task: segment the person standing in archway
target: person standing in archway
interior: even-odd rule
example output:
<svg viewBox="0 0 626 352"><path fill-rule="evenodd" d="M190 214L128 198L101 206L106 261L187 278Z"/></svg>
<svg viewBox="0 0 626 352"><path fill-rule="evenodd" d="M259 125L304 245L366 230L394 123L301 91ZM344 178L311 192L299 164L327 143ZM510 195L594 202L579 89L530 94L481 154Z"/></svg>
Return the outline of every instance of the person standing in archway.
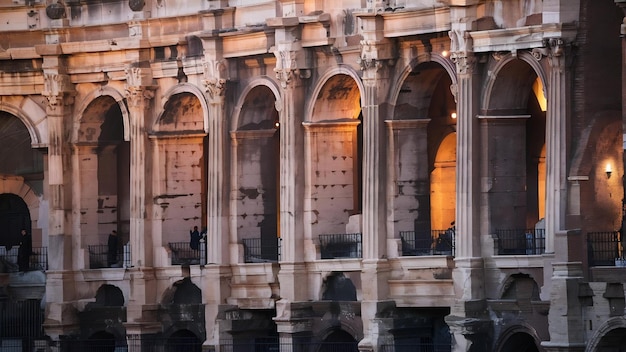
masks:
<svg viewBox="0 0 626 352"><path fill-rule="evenodd" d="M113 267L117 265L118 261L118 252L119 242L117 234L117 231L113 230L109 235L107 243L107 263L109 267Z"/></svg>
<svg viewBox="0 0 626 352"><path fill-rule="evenodd" d="M21 234L19 247L18 254L18 261L19 271L22 272L28 271L30 268L30 257L32 253L32 236L28 233L26 229L22 229Z"/></svg>

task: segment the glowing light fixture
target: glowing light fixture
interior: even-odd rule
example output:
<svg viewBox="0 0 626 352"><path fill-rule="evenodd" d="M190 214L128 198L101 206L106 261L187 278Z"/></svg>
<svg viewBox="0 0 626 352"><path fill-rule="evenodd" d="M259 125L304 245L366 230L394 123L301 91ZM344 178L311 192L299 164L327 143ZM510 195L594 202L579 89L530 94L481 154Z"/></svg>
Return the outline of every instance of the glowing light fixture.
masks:
<svg viewBox="0 0 626 352"><path fill-rule="evenodd" d="M607 178L610 178L612 173L612 167L610 163L607 163L605 167L605 172L607 176Z"/></svg>
<svg viewBox="0 0 626 352"><path fill-rule="evenodd" d="M457 118L457 114L456 112L452 112L450 116L452 119L456 119Z"/></svg>

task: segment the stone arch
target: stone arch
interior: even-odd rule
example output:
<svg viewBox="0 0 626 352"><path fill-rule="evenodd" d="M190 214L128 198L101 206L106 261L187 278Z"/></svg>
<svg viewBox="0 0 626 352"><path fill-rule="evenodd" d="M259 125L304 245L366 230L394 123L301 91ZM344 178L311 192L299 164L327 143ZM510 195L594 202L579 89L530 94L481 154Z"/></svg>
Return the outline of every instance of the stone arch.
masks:
<svg viewBox="0 0 626 352"><path fill-rule="evenodd" d="M196 285L188 278L183 278L185 279L180 280L175 283L168 289L164 293L161 302L163 305L180 304L202 304L202 293L200 288Z"/></svg>
<svg viewBox="0 0 626 352"><path fill-rule="evenodd" d="M314 117L316 105L318 105L318 98L329 81L333 79L333 77L344 75L352 79L356 87L360 98L359 103L360 107L364 105L364 86L358 74L350 67L346 65L340 65L340 66L327 71L319 78L311 95L312 98L306 102L305 113L305 121L315 121Z"/></svg>
<svg viewBox="0 0 626 352"><path fill-rule="evenodd" d="M200 337L194 332L188 329L184 329L184 328L169 332L165 335L166 339L165 344L165 352L170 352L181 351L181 349L191 352L200 352L202 349L202 338Z"/></svg>
<svg viewBox="0 0 626 352"><path fill-rule="evenodd" d="M494 352L501 352L518 351L529 352L539 352L541 341L537 334L535 329L526 323L519 323L511 326L501 333L495 345Z"/></svg>
<svg viewBox="0 0 626 352"><path fill-rule="evenodd" d="M94 101L101 97L110 97L119 107L122 116L123 130L123 141L130 141L129 118L129 112L125 101L125 97L118 91L113 88L107 86L93 91L85 97L78 111L79 111L74 122L71 142L76 143L80 141L80 137L81 123L85 117L84 115L87 110Z"/></svg>
<svg viewBox="0 0 626 352"><path fill-rule="evenodd" d="M43 132L47 130L46 110L42 109L30 98L23 99L18 106L4 101L0 98L0 112L5 112L12 115L21 121L26 128L30 136L32 148L37 148L47 143L47 134ZM40 122L35 124L35 119ZM27 111L22 107L26 107ZM33 116L30 119L29 116Z"/></svg>
<svg viewBox="0 0 626 352"><path fill-rule="evenodd" d="M152 131L160 131L159 125L167 113L167 106L175 96L188 94L196 97L202 111L202 128L186 128L182 128L182 130L203 130L205 133L208 132L209 120L208 112L209 110L205 95L203 93L197 86L187 83L183 83L173 87L163 95L162 104L162 111L153 123Z"/></svg>
<svg viewBox="0 0 626 352"><path fill-rule="evenodd" d="M275 107L279 114L280 115L282 104L282 99L278 85L272 80L266 77L261 77L251 81L242 91L233 112L233 118L231 124L231 131L236 131L242 124L241 120L243 119L241 115L243 106L251 91L258 87L263 86L267 88L273 95L275 99Z"/></svg>
<svg viewBox="0 0 626 352"><path fill-rule="evenodd" d="M545 215L541 213L546 196L544 185L545 179L539 180L543 148L547 141L547 121L548 115L545 109L545 75L539 62L527 52L521 52L516 56L511 55L495 56L489 63L490 75L486 78L481 99L481 125L488 137L486 150L488 163L486 167L488 177L508 181L507 186L502 182L494 182L488 193L488 197L491 210L490 225L496 233L514 233L516 241L500 242L499 254L527 251L536 254L544 250L544 246L526 248L518 239L529 230L534 233L534 229ZM511 162L505 155L519 154L518 162ZM510 202L511 198L519 201Z"/></svg>
<svg viewBox="0 0 626 352"><path fill-rule="evenodd" d="M544 96L547 96L547 82L545 72L539 63L530 53L524 52L520 52L516 57L509 53L498 60L492 60L490 69L488 70L492 72L485 81L480 107L484 114L491 114L492 111L501 109L505 107L509 110L516 109L521 110L525 110L527 100L536 76L541 80ZM514 88L515 92L511 93L508 88ZM518 94L521 90L525 94Z"/></svg>
<svg viewBox="0 0 626 352"><path fill-rule="evenodd" d="M327 329L321 337L321 341L323 342L317 352L330 352L339 350L347 352L358 352L358 341L353 334L344 329L343 325L342 327L334 327Z"/></svg>
<svg viewBox="0 0 626 352"><path fill-rule="evenodd" d="M42 229L38 224L40 216L47 214L47 209L42 208L41 197L25 182L23 177L17 176L0 175L0 189L3 193L1 194L9 194L20 198L24 203L28 209L30 221L28 228L33 236L34 245L40 240L43 246L47 246L47 236L41 232L47 230L44 228Z"/></svg>
<svg viewBox="0 0 626 352"><path fill-rule="evenodd" d="M618 347L626 345L626 318L623 316L619 316L610 318L599 327L588 340L585 352L602 352L604 347ZM615 346L611 346L614 342L619 343ZM611 345L606 346L607 344Z"/></svg>
<svg viewBox="0 0 626 352"><path fill-rule="evenodd" d="M116 286L108 284L102 284L98 289L95 296L95 301L93 304L97 306L114 307L123 307L125 304L125 299L123 294L121 290Z"/></svg>
<svg viewBox="0 0 626 352"><path fill-rule="evenodd" d="M410 76L415 74L415 70L419 68L420 65L430 63L437 63L446 72L452 83L450 88L454 96L457 79L455 68L453 63L448 58L436 53L431 53L431 55L426 57L427 61L420 57L413 59L402 71L399 76L399 82L405 82ZM394 84L389 97L391 102L398 102L398 97L403 89L403 84Z"/></svg>
<svg viewBox="0 0 626 352"><path fill-rule="evenodd" d="M271 260L279 236L280 182L280 125L282 104L277 84L265 77L254 80L244 89L236 107L231 127L231 141L233 161L233 171L231 175L232 191L236 199L231 199L231 204L235 214L232 218L235 241L248 240L261 241L261 247L268 249L255 254L249 251L250 247L239 247L243 252L244 261L254 257Z"/></svg>
<svg viewBox="0 0 626 352"><path fill-rule="evenodd" d="M9 248L20 244L20 233L21 229L25 229L29 233L31 233L31 224L30 213L27 205L22 198L15 194L11 193L0 193L0 245Z"/></svg>
<svg viewBox="0 0 626 352"><path fill-rule="evenodd" d="M540 287L536 281L530 274L520 273L516 273L508 276L500 288L499 293L500 291L499 297L502 299L531 300L540 300Z"/></svg>

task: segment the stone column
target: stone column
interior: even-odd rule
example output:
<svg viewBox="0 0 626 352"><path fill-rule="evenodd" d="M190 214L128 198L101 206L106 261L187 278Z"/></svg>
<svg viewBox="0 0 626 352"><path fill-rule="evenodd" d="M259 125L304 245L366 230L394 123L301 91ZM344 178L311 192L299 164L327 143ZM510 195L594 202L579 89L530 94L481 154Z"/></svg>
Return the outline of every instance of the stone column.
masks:
<svg viewBox="0 0 626 352"><path fill-rule="evenodd" d="M292 351L302 335L310 335L311 325L307 318L302 319L291 313L299 310L298 302L308 301L308 284L307 273L304 261L305 257L304 248L305 239L303 222L304 204L304 134L302 125L304 112L304 80L311 76L307 66L307 50L302 48L300 27L297 17L283 17L267 21L275 28L276 44L275 55L277 59L275 68L276 78L280 85L281 96L276 100L276 108L279 114L280 152L279 158L280 188L280 217L281 250L279 278L281 300L276 303L277 315L276 320L281 346L287 351ZM283 15L294 16L302 12L302 1L283 1Z"/></svg>
<svg viewBox="0 0 626 352"><path fill-rule="evenodd" d="M277 49L274 53L277 59L274 71L281 87L281 96L276 103L276 107L279 113L280 132L280 154L279 158L280 182L280 232L282 240L279 277L281 289L281 297L290 302L304 301L308 300L307 289L306 269L304 263L304 238L303 219L300 215L304 210L304 173L303 122L304 94L303 80L310 76L310 72L306 67L306 50L301 47L299 26L290 26L290 18L282 18L274 23L276 27Z"/></svg>
<svg viewBox="0 0 626 352"><path fill-rule="evenodd" d="M53 337L69 333L65 330L77 322L68 303L75 300L75 291L73 281L73 259L71 226L66 222L71 220L71 185L71 173L65 173L66 165L71 161L65 158L70 154L66 126L71 126L71 109L73 102L73 89L68 75L63 73L64 63L56 56L44 56L44 90L42 94L49 100L46 108L48 128L48 143L47 163L48 197L49 203L48 232L49 238L48 251L55 254L49 256L49 268L46 273L46 298L47 302L46 313L46 333Z"/></svg>
<svg viewBox="0 0 626 352"><path fill-rule="evenodd" d="M73 97L69 93L72 89L68 74L44 73L44 90L42 94L47 97L48 103L46 111L48 124L48 176L49 198L49 227L48 231L50 244L51 253L58 253L60 256L52 256L49 264L51 270L58 270L71 269L72 258L71 247L71 236L66 235L66 206L65 202L69 200L66 194L65 180L69 176L64 173L64 155L68 154L65 126L70 124L69 119ZM46 65L50 59L45 58Z"/></svg>
<svg viewBox="0 0 626 352"><path fill-rule="evenodd" d="M130 145L130 180L131 184L130 191L130 232L131 258L132 266L137 267L150 266L152 249L151 236L146 234L146 200L147 184L146 179L150 173L146 173L147 147L147 134L145 122L149 117L149 101L155 96L151 88L152 78L148 69L136 67L126 69L127 86L126 91L126 96L129 107Z"/></svg>
<svg viewBox="0 0 626 352"><path fill-rule="evenodd" d="M566 201L567 191L567 153L568 145L567 123L570 113L569 67L571 58L566 53L567 49L564 40L559 38L554 38L546 41L546 49L543 53L547 54L547 58L550 65L548 81L546 124L546 166L548 171L546 177L546 253L554 253L554 237L557 232L565 229L565 218L567 205Z"/></svg>
<svg viewBox="0 0 626 352"><path fill-rule="evenodd" d="M128 67L126 71L127 84L126 91L126 96L129 107L130 143L130 225L131 269L129 269L130 285L130 293L127 308L127 323L125 324L129 341L135 336L153 333L159 328L155 313L158 307L155 303L156 286L153 269L149 268L153 265L152 261L153 245L150 231L146 227L147 214L146 199L148 192L147 182L150 178L150 174L147 170L146 160L150 160L149 154L145 121L149 119L150 101L153 97L152 84L152 79L149 69L137 67Z"/></svg>
<svg viewBox="0 0 626 352"><path fill-rule="evenodd" d="M224 112L225 102L226 79L224 75L226 62L220 59L206 59L205 64L205 78L203 82L209 107L208 116L208 124L205 128L208 134L208 155L206 155L208 176L207 195L207 264L228 264L229 260L228 251L228 232L227 209L229 196L227 184L228 179L225 175L225 171L228 170L226 159L228 152L228 129Z"/></svg>
<svg viewBox="0 0 626 352"><path fill-rule="evenodd" d="M457 74L456 90L457 104L457 151L456 184L456 254L453 275L455 294L455 303L446 319L453 336L453 351L458 352L476 349L481 350L487 346L486 338L490 327L489 317L485 316L484 267L480 242L480 131L477 116L479 101L479 87L480 79L473 50L473 44L468 31L471 30L471 19L476 16L474 7L452 8L451 17L466 20L455 22L449 34L451 41L451 59L456 64Z"/></svg>
<svg viewBox="0 0 626 352"><path fill-rule="evenodd" d="M363 30L360 61L364 90L362 94L363 137L361 141L363 153L363 163L362 190L363 202L362 206L363 254L362 268L363 296L361 313L362 313L364 338L359 344L359 351L376 351L379 345L391 343L392 335L379 325L377 314L379 308L388 298L388 281L390 269L389 264L385 258L387 233L386 222L386 169L387 143L384 123L386 111L381 108L389 90L389 80L390 67L395 64L395 43L383 36L384 20L382 16L375 14L364 14L360 16Z"/></svg>

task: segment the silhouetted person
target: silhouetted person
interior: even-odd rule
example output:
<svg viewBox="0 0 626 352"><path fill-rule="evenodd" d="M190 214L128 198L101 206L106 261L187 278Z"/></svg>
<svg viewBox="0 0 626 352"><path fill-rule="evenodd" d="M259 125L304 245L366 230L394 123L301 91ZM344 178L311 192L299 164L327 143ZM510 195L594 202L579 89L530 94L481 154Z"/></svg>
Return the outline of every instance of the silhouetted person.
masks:
<svg viewBox="0 0 626 352"><path fill-rule="evenodd" d="M118 260L118 255L119 239L117 235L117 231L114 230L109 234L107 246L108 244L107 261L109 267L112 267L117 264Z"/></svg>
<svg viewBox="0 0 626 352"><path fill-rule="evenodd" d="M199 248L200 240L201 236L198 230L198 226L194 226L193 230L190 230L190 245L191 249L198 250Z"/></svg>
<svg viewBox="0 0 626 352"><path fill-rule="evenodd" d="M19 247L18 254L18 261L19 271L23 272L30 270L30 257L32 253L32 237L25 229L21 229L21 234Z"/></svg>

